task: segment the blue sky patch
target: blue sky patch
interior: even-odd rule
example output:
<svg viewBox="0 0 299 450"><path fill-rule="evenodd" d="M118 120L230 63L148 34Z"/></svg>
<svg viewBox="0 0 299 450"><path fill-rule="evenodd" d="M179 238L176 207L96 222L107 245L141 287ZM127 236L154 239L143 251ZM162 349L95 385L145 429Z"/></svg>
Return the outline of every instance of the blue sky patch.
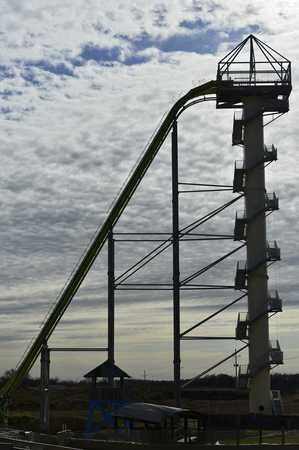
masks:
<svg viewBox="0 0 299 450"><path fill-rule="evenodd" d="M63 63L58 63L56 64L46 60L41 60L37 61L26 61L23 63L19 61L23 66L22 74L22 78L29 83L36 86L40 86L42 84L38 78L38 72L34 69L39 69L50 74L61 76L74 76L73 70Z"/></svg>
<svg viewBox="0 0 299 450"><path fill-rule="evenodd" d="M190 35L174 35L164 40L159 43L159 50L166 52L171 52L180 51L185 52L206 53L210 53L214 52L217 48L219 44L218 34L213 31L208 31L204 32L195 32Z"/></svg>
<svg viewBox="0 0 299 450"><path fill-rule="evenodd" d="M144 63L148 62L151 58L147 56L141 55L136 54L126 58L123 62L123 64L128 65L144 64Z"/></svg>
<svg viewBox="0 0 299 450"><path fill-rule="evenodd" d="M13 111L12 110L10 107L6 106L2 106L0 109L1 114L5 114L3 115L9 114Z"/></svg>
<svg viewBox="0 0 299 450"><path fill-rule="evenodd" d="M207 23L202 22L199 18L195 21L184 21L180 23L181 27L194 31L192 33L184 34L177 33L167 38L152 37L147 33L142 33L134 38L133 39L128 36L122 35L117 36L128 42L132 45L133 50L137 52L145 50L149 48L156 48L164 52L175 52L179 51L186 52L192 52L200 54L215 53L222 42L223 38L220 32L213 30L204 28ZM245 28L241 28L237 30L227 32L229 41L237 42L246 34L257 32L259 28L255 26Z"/></svg>
<svg viewBox="0 0 299 450"><path fill-rule="evenodd" d="M110 48L95 46L97 45L88 44L83 47L83 48L80 54L80 57L85 60L93 60L99 63L104 62L111 62L118 61L120 57L121 51L120 47L114 47Z"/></svg>
<svg viewBox="0 0 299 450"><path fill-rule="evenodd" d="M0 65L0 80L6 79L9 78L14 78L15 75L13 69L8 66L4 65Z"/></svg>
<svg viewBox="0 0 299 450"><path fill-rule="evenodd" d="M121 56L121 47L116 46L111 48L101 47L89 44L84 46L80 54L79 58L73 62L76 65L82 65L82 60L87 61L92 60L100 64L104 64L106 65L110 63L117 62L126 65L134 65L141 64L145 63L150 60L150 57L142 55L138 55L138 51L129 56L124 59Z"/></svg>
<svg viewBox="0 0 299 450"><path fill-rule="evenodd" d="M180 22L179 25L182 28L184 28L192 30L199 30L204 28L204 27L208 25L208 22L205 22L200 19L197 19L193 21L189 20L185 20Z"/></svg>
<svg viewBox="0 0 299 450"><path fill-rule="evenodd" d="M185 52L206 53L215 51L219 44L220 40L217 33L213 31L208 31L204 32L195 32L191 34L175 34L165 39L152 37L147 33L143 33L132 39L126 36L120 36L130 43L136 52L145 50L149 48L156 48L164 52L175 52L180 51Z"/></svg>
<svg viewBox="0 0 299 450"><path fill-rule="evenodd" d="M41 84L37 77L33 67L27 67L25 66L23 71L22 72L22 78L27 82L33 85L38 87L42 85Z"/></svg>
<svg viewBox="0 0 299 450"><path fill-rule="evenodd" d="M10 89L5 89L1 91L0 92L0 97L3 99L7 99L12 96L18 96L22 95L22 91L18 90Z"/></svg>
<svg viewBox="0 0 299 450"><path fill-rule="evenodd" d="M74 76L73 70L67 66L63 63L60 63L54 64L49 61L45 60L41 60L36 62L31 63L31 65L39 68L47 72L52 73L52 74L62 76L60 75L70 76Z"/></svg>

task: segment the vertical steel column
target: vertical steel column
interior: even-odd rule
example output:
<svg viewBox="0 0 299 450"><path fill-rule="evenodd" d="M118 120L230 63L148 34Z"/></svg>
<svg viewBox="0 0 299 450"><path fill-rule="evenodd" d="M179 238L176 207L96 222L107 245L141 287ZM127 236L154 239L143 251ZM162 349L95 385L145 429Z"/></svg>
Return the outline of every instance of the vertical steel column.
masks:
<svg viewBox="0 0 299 450"><path fill-rule="evenodd" d="M42 432L47 433L49 432L49 391L50 369L50 352L46 342L42 345L41 354L41 366L40 377L41 383L40 387L41 393L40 421L40 427Z"/></svg>
<svg viewBox="0 0 299 450"><path fill-rule="evenodd" d="M179 248L179 205L178 182L178 146L177 123L176 118L173 122L172 135L172 224L173 230L172 234L173 242L173 348L174 358L173 362L174 366L174 372L175 396L176 404L179 408L181 405L181 395L180 366L181 362L180 357L180 271Z"/></svg>
<svg viewBox="0 0 299 450"><path fill-rule="evenodd" d="M113 365L115 361L114 350L114 334L115 312L115 288L114 284L115 280L115 243L113 235L113 230L111 229L108 235L108 359ZM113 379L110 379L108 383L113 384Z"/></svg>
<svg viewBox="0 0 299 450"><path fill-rule="evenodd" d="M264 143L263 128L263 98L249 97L244 100L244 140L246 176L245 200L246 212L248 220L247 233L247 257L248 279L248 309L250 326L249 331L249 353L250 385L249 402L250 412L271 414L269 356L269 329L267 309L268 279L266 261L267 255L265 199Z"/></svg>

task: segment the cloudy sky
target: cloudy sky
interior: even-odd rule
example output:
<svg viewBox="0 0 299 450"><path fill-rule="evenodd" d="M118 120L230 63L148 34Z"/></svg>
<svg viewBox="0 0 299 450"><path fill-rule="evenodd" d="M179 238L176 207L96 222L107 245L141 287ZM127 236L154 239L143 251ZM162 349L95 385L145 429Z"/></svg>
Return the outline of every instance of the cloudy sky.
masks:
<svg viewBox="0 0 299 450"><path fill-rule="evenodd" d="M293 88L289 113L265 129L265 143L277 145L279 161L267 168L267 189L279 193L281 209L267 220L269 239L278 239L283 261L270 269L270 286L279 290L284 302L284 312L271 320L271 337L279 339L285 354L284 372L298 371L298 235L298 119L297 67L299 5L296 1L224 0L97 1L93 0L0 0L0 124L1 128L0 227L1 238L0 303L0 372L15 366L33 337L37 334L46 315L97 229L103 221L115 197L163 116L176 100L192 87L215 78L217 62L234 46L252 32L293 61ZM116 311L116 362L134 377L141 377L145 369L149 378L170 378L172 373L172 300L170 291L158 292L118 291ZM242 159L241 148L231 146L232 110L218 112L211 101L188 110L179 122L180 180L184 182L232 184L234 159ZM106 346L107 316L106 250L106 246L52 337L50 346ZM171 232L170 147L168 139L117 226L119 232ZM182 342L182 377L191 377L234 350L234 341L223 343ZM237 292L225 290L216 292L190 291L182 293L182 330L237 297ZM188 242L182 244L182 278L238 246L234 241L216 243ZM51 375L76 379L104 360L105 354L78 354L52 355ZM232 193L206 194L181 194L181 226L187 225L207 212L232 198ZM171 283L171 252L166 252L133 278L135 282ZM157 243L120 243L116 245L117 275L121 273ZM233 336L238 311L246 311L245 302L203 327L197 334ZM197 282L232 285L237 260L245 257L240 251ZM203 228L201 232L232 233L236 209L243 209L239 201ZM232 361L218 370L232 373ZM245 353L239 361L246 364ZM38 364L31 373L38 374Z"/></svg>

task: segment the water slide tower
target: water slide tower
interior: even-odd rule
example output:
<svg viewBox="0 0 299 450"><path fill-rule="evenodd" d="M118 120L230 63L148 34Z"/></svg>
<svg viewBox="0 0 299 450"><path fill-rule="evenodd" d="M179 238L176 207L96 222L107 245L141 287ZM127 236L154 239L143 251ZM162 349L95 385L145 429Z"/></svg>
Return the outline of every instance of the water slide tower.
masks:
<svg viewBox="0 0 299 450"><path fill-rule="evenodd" d="M278 342L271 344L269 340L269 313L274 303L280 300L277 292L274 297L269 294L267 266L272 261L280 259L280 251L275 240L274 244L268 243L266 229L266 215L278 208L278 199L275 194L268 194L265 185L265 163L277 158L276 147L264 145L264 117L270 114L272 119L288 111L291 88L291 63L286 58L252 35L250 35L218 63L217 78L218 83L217 96L217 108L226 108L241 109L240 113L235 113L233 125L232 144L240 146L244 154L243 160L235 163L234 192L244 192L244 216L236 217L235 230L235 239L247 242L247 252L246 263L238 263L235 281L236 288L248 291L248 313L243 317L239 315L237 330L241 338L247 338L249 343L249 364L248 368L249 384L249 412L271 414L272 408L270 378L270 365L282 362L282 354Z"/></svg>

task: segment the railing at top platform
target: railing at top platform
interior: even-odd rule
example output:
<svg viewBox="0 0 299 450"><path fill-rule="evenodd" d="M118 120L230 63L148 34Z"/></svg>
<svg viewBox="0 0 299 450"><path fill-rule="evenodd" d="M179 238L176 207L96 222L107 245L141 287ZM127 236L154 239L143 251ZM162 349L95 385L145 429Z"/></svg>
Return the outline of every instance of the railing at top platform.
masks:
<svg viewBox="0 0 299 450"><path fill-rule="evenodd" d="M217 79L221 81L231 81L234 85L238 85L242 86L246 85L250 86L263 85L285 85L291 83L291 70L289 61L287 64L280 63L278 69L272 69L272 70L260 68L261 69L255 69L252 73L248 67L248 62L234 62L232 63L227 63L219 69ZM256 62L255 65L265 65L265 62Z"/></svg>
<svg viewBox="0 0 299 450"><path fill-rule="evenodd" d="M253 35L250 35L226 55L218 64L217 81L231 81L235 85L245 85L249 86L264 85L291 85L291 62L277 51Z"/></svg>

